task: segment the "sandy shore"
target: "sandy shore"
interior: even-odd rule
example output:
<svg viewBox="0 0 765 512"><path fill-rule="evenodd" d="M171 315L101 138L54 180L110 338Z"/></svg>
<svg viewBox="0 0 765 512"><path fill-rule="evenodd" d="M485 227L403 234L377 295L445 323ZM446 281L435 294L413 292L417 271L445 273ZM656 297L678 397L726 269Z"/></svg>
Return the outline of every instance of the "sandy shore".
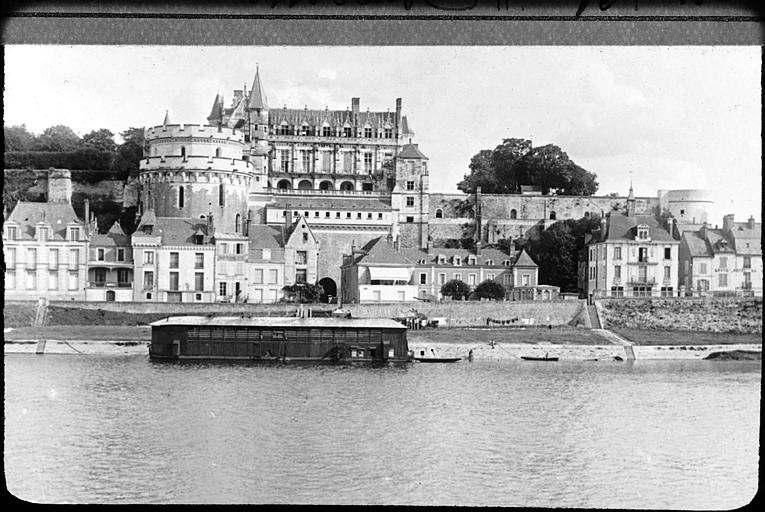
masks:
<svg viewBox="0 0 765 512"><path fill-rule="evenodd" d="M425 357L431 357L434 351L436 357L461 357L466 361L472 348L474 360L509 360L518 359L522 356L542 357L547 354L551 357L559 357L561 361L568 360L612 360L617 356L623 359L629 359L624 346L618 345L572 345L547 343L523 344L496 342L493 347L487 343L475 343L414 341L409 344L410 349L419 357L423 351ZM41 343L35 340L5 341L4 354L33 354L37 353L52 354L87 355L148 355L147 341L138 341L50 340ZM673 346L631 346L637 360L679 359L687 360L700 360L713 352L740 350L762 352L762 346L753 344L731 345Z"/></svg>

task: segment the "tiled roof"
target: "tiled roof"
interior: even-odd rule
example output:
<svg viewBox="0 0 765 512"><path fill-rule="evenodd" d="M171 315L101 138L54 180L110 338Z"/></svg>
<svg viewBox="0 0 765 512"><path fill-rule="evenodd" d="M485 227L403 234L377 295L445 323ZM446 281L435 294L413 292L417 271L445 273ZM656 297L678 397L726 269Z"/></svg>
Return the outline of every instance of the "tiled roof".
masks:
<svg viewBox="0 0 765 512"><path fill-rule="evenodd" d="M735 252L735 245L730 237L723 230L717 229L706 229L706 239L708 244L713 252Z"/></svg>
<svg viewBox="0 0 765 512"><path fill-rule="evenodd" d="M442 266L452 266L454 256L459 256L462 261L462 266L469 266L467 262L470 256L476 256L476 266L486 266L486 261L492 261L491 266L502 267L506 267L503 262L510 259L511 263L519 256L520 252L512 256L498 249L482 249L481 254L477 256L474 251L463 249L437 248L433 248L429 256L425 250L416 248L401 249L402 254L411 260L416 263L423 259L427 262L426 265L438 265L438 258L441 254L447 259L446 263Z"/></svg>
<svg viewBox="0 0 765 512"><path fill-rule="evenodd" d="M635 240L637 233L637 227L640 223L649 226L649 235L652 241L674 241L671 235L659 225L657 221L653 216L647 215L638 215L630 217L622 214L611 214L608 216L606 240Z"/></svg>
<svg viewBox="0 0 765 512"><path fill-rule="evenodd" d="M429 160L418 148L418 144L405 144L402 149L397 155L398 158L403 158L418 159Z"/></svg>
<svg viewBox="0 0 765 512"><path fill-rule="evenodd" d="M283 247L282 238L282 233L279 228L263 225L251 225L248 235L249 235L249 245L251 249L261 249L266 248L275 249Z"/></svg>
<svg viewBox="0 0 765 512"><path fill-rule="evenodd" d="M295 210L305 209L318 210L335 210L339 209L344 210L367 211L383 212L392 210L391 206L376 199L368 199L351 197L347 198L339 197L310 197L292 196L289 198L277 197L274 202L267 205L267 208L271 209L284 210L288 209Z"/></svg>
<svg viewBox="0 0 765 512"><path fill-rule="evenodd" d="M710 247L705 238L702 237L700 232L696 231L687 231L682 234L682 242L687 246L691 256L694 257L710 257L713 255Z"/></svg>
<svg viewBox="0 0 765 512"><path fill-rule="evenodd" d="M140 228L145 223L143 218L138 230L133 233L133 237L137 242L142 238L149 236L160 236L162 245L174 246L183 245L197 245L195 239L195 235L199 230L203 233L207 233L206 223L197 219L185 218L157 217L154 221L151 233L146 233Z"/></svg>
<svg viewBox="0 0 765 512"><path fill-rule="evenodd" d="M20 225L17 235L17 239L35 239L35 227L38 222L43 222L51 226L51 239L66 239L66 223L84 224L77 217L70 203L66 202L34 202L18 201L6 222L14 222Z"/></svg>
<svg viewBox="0 0 765 512"><path fill-rule="evenodd" d="M130 246L131 243L130 236L125 234L120 225L119 222L114 222L109 231L105 234L94 234L91 238L91 245L98 246Z"/></svg>
<svg viewBox="0 0 765 512"><path fill-rule="evenodd" d="M361 265L379 265L402 266L412 266L414 262L398 251L387 241L387 237L379 237L370 241L361 248L363 254L355 259L355 263Z"/></svg>
<svg viewBox="0 0 765 512"><path fill-rule="evenodd" d="M754 223L751 229L747 222L735 223L731 232L735 248L738 254L751 254L753 255L762 254L761 245L761 223Z"/></svg>

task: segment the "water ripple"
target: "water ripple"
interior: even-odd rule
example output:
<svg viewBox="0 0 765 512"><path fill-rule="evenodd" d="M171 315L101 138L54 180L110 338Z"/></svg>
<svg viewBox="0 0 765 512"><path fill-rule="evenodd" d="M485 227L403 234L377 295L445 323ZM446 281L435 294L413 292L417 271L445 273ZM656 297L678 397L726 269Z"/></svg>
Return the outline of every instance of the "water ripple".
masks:
<svg viewBox="0 0 765 512"><path fill-rule="evenodd" d="M137 356L5 356L5 464L8 489L23 500L46 503L276 503L462 505L709 509L733 508L746 504L757 490L760 369L759 364L668 361L619 364L484 362L382 368L204 363L158 364Z"/></svg>

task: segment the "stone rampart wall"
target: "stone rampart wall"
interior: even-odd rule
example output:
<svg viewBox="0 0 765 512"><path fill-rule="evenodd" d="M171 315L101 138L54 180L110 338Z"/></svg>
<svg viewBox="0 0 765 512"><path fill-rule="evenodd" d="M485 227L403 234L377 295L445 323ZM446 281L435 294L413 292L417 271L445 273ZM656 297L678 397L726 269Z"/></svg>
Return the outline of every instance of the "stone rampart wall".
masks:
<svg viewBox="0 0 765 512"><path fill-rule="evenodd" d="M762 298L742 299L727 298L711 299L620 299L595 301L605 328L620 327L635 329L667 329L689 331L748 333L762 333Z"/></svg>

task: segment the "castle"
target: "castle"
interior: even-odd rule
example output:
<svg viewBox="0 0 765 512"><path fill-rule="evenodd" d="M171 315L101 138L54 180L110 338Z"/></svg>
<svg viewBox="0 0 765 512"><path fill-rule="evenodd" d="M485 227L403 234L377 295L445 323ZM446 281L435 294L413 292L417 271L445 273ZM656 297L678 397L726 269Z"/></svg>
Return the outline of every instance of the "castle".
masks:
<svg viewBox="0 0 765 512"><path fill-rule="evenodd" d="M88 215L82 224L82 240L90 242L86 285L71 279L67 299L202 302L246 300L256 302L274 302L281 299L283 287L301 283L319 283L324 289L324 300L341 296L343 262L360 260L356 249L377 247L383 238L398 254L411 249L412 268L430 261L491 262L475 276L502 274L489 267L504 261L505 283L512 286L522 280L506 270L521 260L527 268L530 259L519 254L481 256L481 251L503 239L533 236L557 220L607 214L625 209L625 198L547 196L528 188L518 195L447 194L430 192L428 158L413 141L414 135L399 97L387 111L362 110L360 98L353 97L345 110L270 107L257 69L251 87L235 90L228 108L219 93L214 100L206 124L173 124L166 112L163 124L145 129L146 150L139 168L138 229L129 237L118 226L99 236ZM634 197L634 206L639 215L669 210L681 228L693 229L708 221L709 196L704 190L660 191L654 197ZM440 271L423 269L433 277L410 277L410 286L429 284L404 296L436 296ZM435 250L468 239L472 254L435 255ZM69 192L58 187L48 197L60 204L68 201ZM39 286L21 286L22 296L39 293ZM9 227L27 222L11 214ZM106 294L113 281L119 293ZM536 275L522 281L537 285ZM64 221L74 222L68 208Z"/></svg>

